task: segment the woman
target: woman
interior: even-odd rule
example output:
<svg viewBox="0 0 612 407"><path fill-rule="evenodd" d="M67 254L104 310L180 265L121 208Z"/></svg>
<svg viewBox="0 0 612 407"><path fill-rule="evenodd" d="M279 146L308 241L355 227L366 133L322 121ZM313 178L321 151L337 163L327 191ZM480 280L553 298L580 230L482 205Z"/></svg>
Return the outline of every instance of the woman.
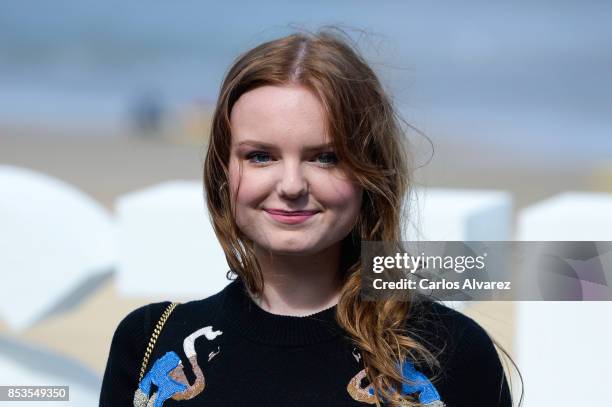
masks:
<svg viewBox="0 0 612 407"><path fill-rule="evenodd" d="M224 80L213 119L204 173L209 214L235 279L224 290L208 298L175 306L166 302L147 305L130 313L119 325L113 338L100 399L101 406L229 406L246 404L261 406L359 406L363 405L448 406L511 406L510 396L501 363L490 338L472 319L432 301L365 301L360 298L360 241L401 241L403 203L409 187L409 166L402 131L389 98L372 70L344 38L326 31L312 35L296 34L259 45L238 58Z"/></svg>

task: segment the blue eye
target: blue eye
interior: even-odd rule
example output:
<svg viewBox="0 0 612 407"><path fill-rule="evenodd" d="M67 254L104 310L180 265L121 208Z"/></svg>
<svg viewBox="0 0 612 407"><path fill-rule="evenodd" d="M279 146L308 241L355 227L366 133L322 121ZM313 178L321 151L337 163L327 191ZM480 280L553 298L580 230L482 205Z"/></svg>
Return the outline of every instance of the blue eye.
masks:
<svg viewBox="0 0 612 407"><path fill-rule="evenodd" d="M247 159L251 162L256 163L264 163L269 161L270 157L271 156L267 153L261 152L252 152L247 155Z"/></svg>
<svg viewBox="0 0 612 407"><path fill-rule="evenodd" d="M252 163L257 164L261 164L266 163L272 160L271 154L265 152L259 151L255 151L247 154L246 158ZM318 155L313 159L321 164L328 165L333 165L338 162L338 158L334 152L325 152Z"/></svg>
<svg viewBox="0 0 612 407"><path fill-rule="evenodd" d="M338 162L338 159L335 153L331 152L327 152L319 155L318 156L319 162L329 165L334 164Z"/></svg>

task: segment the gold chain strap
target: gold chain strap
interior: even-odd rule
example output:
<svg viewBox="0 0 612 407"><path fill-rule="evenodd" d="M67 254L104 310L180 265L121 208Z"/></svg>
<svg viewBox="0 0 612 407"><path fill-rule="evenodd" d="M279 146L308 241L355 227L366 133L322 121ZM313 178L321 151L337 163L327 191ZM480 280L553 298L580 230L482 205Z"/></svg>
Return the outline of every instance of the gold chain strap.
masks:
<svg viewBox="0 0 612 407"><path fill-rule="evenodd" d="M152 352L156 342L166 321L174 309L179 303L174 301L173 303L169 304L163 313L158 321L154 330L151 336L144 356L141 368L138 382L142 381L144 375Z"/></svg>

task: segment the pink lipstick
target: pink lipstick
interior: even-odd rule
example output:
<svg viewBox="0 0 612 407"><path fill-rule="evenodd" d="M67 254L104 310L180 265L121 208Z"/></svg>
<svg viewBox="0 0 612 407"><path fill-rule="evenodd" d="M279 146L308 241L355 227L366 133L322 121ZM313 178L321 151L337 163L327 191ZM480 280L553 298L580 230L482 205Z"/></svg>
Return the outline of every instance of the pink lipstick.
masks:
<svg viewBox="0 0 612 407"><path fill-rule="evenodd" d="M278 209L265 209L266 212L275 220L281 223L286 224L297 224L302 223L311 218L320 211L313 210L289 211Z"/></svg>

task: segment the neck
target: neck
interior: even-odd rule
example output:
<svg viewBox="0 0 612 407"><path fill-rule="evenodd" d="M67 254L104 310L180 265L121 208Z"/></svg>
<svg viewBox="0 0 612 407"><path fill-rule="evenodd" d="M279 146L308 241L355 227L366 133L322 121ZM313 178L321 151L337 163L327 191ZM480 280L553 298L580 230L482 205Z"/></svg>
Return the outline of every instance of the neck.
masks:
<svg viewBox="0 0 612 407"><path fill-rule="evenodd" d="M264 279L264 287L261 295L253 299L261 308L270 313L281 315L304 316L313 314L336 305L340 297L341 283L339 277L340 253L340 244L338 243L317 254L304 255L277 255L256 247L256 256L261 266Z"/></svg>

